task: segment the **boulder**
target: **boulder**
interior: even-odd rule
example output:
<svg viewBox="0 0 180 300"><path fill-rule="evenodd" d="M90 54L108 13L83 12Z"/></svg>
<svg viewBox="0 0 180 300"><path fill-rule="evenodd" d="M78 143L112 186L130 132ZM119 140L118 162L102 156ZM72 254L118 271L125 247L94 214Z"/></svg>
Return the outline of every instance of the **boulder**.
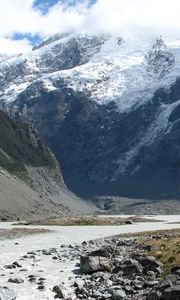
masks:
<svg viewBox="0 0 180 300"><path fill-rule="evenodd" d="M142 265L135 260L133 259L127 259L129 260L125 260L123 263L122 268L124 275L126 275L141 274L143 272L143 268Z"/></svg>
<svg viewBox="0 0 180 300"><path fill-rule="evenodd" d="M130 225L134 224L133 223L133 221L131 220L127 220L126 219L125 224Z"/></svg>
<svg viewBox="0 0 180 300"><path fill-rule="evenodd" d="M178 280L177 276L174 274L169 274L171 275L167 275L165 278L165 280L171 280L169 281L173 284L171 285L179 285L177 284L176 284Z"/></svg>
<svg viewBox="0 0 180 300"><path fill-rule="evenodd" d="M111 263L109 259L105 257L99 256L81 256L80 259L80 271L83 273L87 274L91 274L98 271L111 271Z"/></svg>
<svg viewBox="0 0 180 300"><path fill-rule="evenodd" d="M160 289L162 290L166 289L170 287L172 287L173 284L172 284L171 280L167 279L165 280L162 282L161 281Z"/></svg>
<svg viewBox="0 0 180 300"><path fill-rule="evenodd" d="M160 250L160 247L157 245L147 245L146 248L146 250L151 252L155 252Z"/></svg>
<svg viewBox="0 0 180 300"><path fill-rule="evenodd" d="M21 268L23 266L21 264L16 261L15 262L14 261L12 265L18 268Z"/></svg>
<svg viewBox="0 0 180 300"><path fill-rule="evenodd" d="M162 295L160 291L152 291L149 293L148 294L146 298L146 300L160 300Z"/></svg>
<svg viewBox="0 0 180 300"><path fill-rule="evenodd" d="M126 298L126 294L124 290L123 291L120 287L116 286L112 286L114 287L109 288L109 292L112 296L112 299L115 300L121 300Z"/></svg>
<svg viewBox="0 0 180 300"><path fill-rule="evenodd" d="M122 268L124 275L127 275L140 274L143 272L143 267L138 263L133 263L135 264L123 265Z"/></svg>
<svg viewBox="0 0 180 300"><path fill-rule="evenodd" d="M114 246L113 248L110 244L109 246L106 246L91 252L92 253L87 254L90 256L98 256L110 258L114 252L115 251Z"/></svg>
<svg viewBox="0 0 180 300"><path fill-rule="evenodd" d="M75 282L74 283L74 287L76 288L76 292L81 292L84 286L84 281L83 280L78 278L78 280L77 278Z"/></svg>
<svg viewBox="0 0 180 300"><path fill-rule="evenodd" d="M151 271L153 271L157 273L162 273L163 268L163 264L161 262L157 261L155 257L153 256L146 256L148 257L143 257L140 261L141 264L144 268L146 272Z"/></svg>
<svg viewBox="0 0 180 300"><path fill-rule="evenodd" d="M163 291L162 292L162 299L165 300L180 300L180 285L178 285L176 286L170 287L166 289Z"/></svg>
<svg viewBox="0 0 180 300"><path fill-rule="evenodd" d="M55 298L62 299L69 299L68 291L66 289L63 284L59 284L61 285L57 285L53 287L53 291L56 295L55 294Z"/></svg>
<svg viewBox="0 0 180 300"><path fill-rule="evenodd" d="M171 269L171 273L179 273L180 269L180 266L178 266L180 265L176 266Z"/></svg>
<svg viewBox="0 0 180 300"><path fill-rule="evenodd" d="M13 283L19 284L24 282L25 281L21 278L9 278L8 282Z"/></svg>

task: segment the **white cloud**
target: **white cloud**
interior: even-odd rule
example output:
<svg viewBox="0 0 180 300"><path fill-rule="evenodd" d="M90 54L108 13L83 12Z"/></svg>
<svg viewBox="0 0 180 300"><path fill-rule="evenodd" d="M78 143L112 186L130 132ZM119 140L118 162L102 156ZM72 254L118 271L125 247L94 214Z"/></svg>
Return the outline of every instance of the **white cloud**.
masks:
<svg viewBox="0 0 180 300"><path fill-rule="evenodd" d="M112 33L137 37L153 35L157 35L161 34L167 37L180 35L180 24L179 20L180 2L179 0L98 0L96 4L92 8L86 21L86 26L88 26L95 30L103 31L102 30Z"/></svg>
<svg viewBox="0 0 180 300"><path fill-rule="evenodd" d="M41 18L41 25L42 25L39 32L40 34L46 36L55 33L59 32L61 33L69 31L79 31L84 25L88 11L87 6L87 1L83 1L85 2L82 4L77 4L76 6L72 6L68 7L67 5L58 4L51 8L47 14Z"/></svg>
<svg viewBox="0 0 180 300"><path fill-rule="evenodd" d="M14 33L37 35L38 34L43 38L54 33L67 31L74 30L79 30L83 25L85 21L87 10L87 0L82 3L74 6L69 6L60 2L52 7L47 14L43 15L40 10L33 7L34 0L0 0L0 37L1 41L0 52L5 51L7 46L7 52L13 52L13 44L15 52L21 44L21 51L28 51L30 48L26 40L19 41L11 43Z"/></svg>
<svg viewBox="0 0 180 300"><path fill-rule="evenodd" d="M32 47L32 46L28 40L27 39L17 40L12 40L8 38L1 38L0 36L0 53L5 54L18 54L31 51Z"/></svg>
<svg viewBox="0 0 180 300"><path fill-rule="evenodd" d="M17 41L12 41L12 37L15 32L23 34L39 34L42 38L58 32L75 31L85 31L104 32L121 35L126 37L129 36L137 38L153 37L162 34L165 38L170 39L180 37L180 24L179 20L180 0L98 0L93 6L89 6L89 0L77 1L75 5L68 6L71 0L60 2L52 7L47 14L43 15L40 10L33 8L33 4L34 0L0 0L0 52L5 51L22 51L29 51L31 46L27 40Z"/></svg>

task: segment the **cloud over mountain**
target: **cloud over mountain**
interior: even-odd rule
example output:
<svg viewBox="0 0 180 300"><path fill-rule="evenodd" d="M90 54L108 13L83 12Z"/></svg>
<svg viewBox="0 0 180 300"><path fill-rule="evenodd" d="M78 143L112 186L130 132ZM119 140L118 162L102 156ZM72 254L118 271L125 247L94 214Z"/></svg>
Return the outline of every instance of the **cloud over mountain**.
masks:
<svg viewBox="0 0 180 300"><path fill-rule="evenodd" d="M27 51L31 49L31 44L29 40L25 38L19 39L14 38L15 33L26 35L31 35L32 39L36 35L42 38L58 32L81 31L105 32L130 37L144 38L145 36L150 37L161 34L167 38L176 38L180 32L179 14L180 8L180 2L176 0L167 1L159 0L153 0L149 1L143 0L100 0L94 1L90 0L70 1L60 1L51 6L51 0L49 0L49 9L44 13L40 6L36 6L34 0L7 0L5 1L0 1L0 18L2 26L0 26L0 52L19 52L19 48L23 51Z"/></svg>

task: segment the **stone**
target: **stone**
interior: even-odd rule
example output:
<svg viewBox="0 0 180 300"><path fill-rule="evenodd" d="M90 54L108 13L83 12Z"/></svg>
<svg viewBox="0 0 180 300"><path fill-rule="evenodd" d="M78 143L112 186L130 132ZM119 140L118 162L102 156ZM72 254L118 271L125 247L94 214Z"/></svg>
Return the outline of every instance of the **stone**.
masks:
<svg viewBox="0 0 180 300"><path fill-rule="evenodd" d="M29 281L33 283L34 282L36 282L36 276L34 275L29 275L28 278Z"/></svg>
<svg viewBox="0 0 180 300"><path fill-rule="evenodd" d="M156 280L156 273L153 271L147 271L147 273L148 279L152 280Z"/></svg>
<svg viewBox="0 0 180 300"><path fill-rule="evenodd" d="M114 252L115 248L110 245L108 246L106 246L92 252L87 255L91 256L98 256L110 258Z"/></svg>
<svg viewBox="0 0 180 300"><path fill-rule="evenodd" d="M15 263L14 261L12 265L16 267L21 268L22 266L22 265L15 261Z"/></svg>
<svg viewBox="0 0 180 300"><path fill-rule="evenodd" d="M180 300L180 285L178 285L176 286L170 287L166 289L163 291L162 292L162 299L165 300Z"/></svg>
<svg viewBox="0 0 180 300"><path fill-rule="evenodd" d="M45 290L45 286L43 284L39 284L41 285L38 285L37 289L40 290Z"/></svg>
<svg viewBox="0 0 180 300"><path fill-rule="evenodd" d="M133 223L133 221L131 220L126 220L125 223L126 224L132 225Z"/></svg>
<svg viewBox="0 0 180 300"><path fill-rule="evenodd" d="M94 240L90 240L89 243L90 245L94 245L95 244Z"/></svg>
<svg viewBox="0 0 180 300"><path fill-rule="evenodd" d="M145 282L144 286L147 287L151 287L158 286L159 282L160 281L155 280L157 281L149 281Z"/></svg>
<svg viewBox="0 0 180 300"><path fill-rule="evenodd" d="M5 265L4 268L7 269L13 269L17 267L13 264L9 264L11 265Z"/></svg>
<svg viewBox="0 0 180 300"><path fill-rule="evenodd" d="M176 283L178 279L176 275L174 274L169 274L171 275L167 275L165 279L166 280L170 280L170 282L174 285L178 285Z"/></svg>
<svg viewBox="0 0 180 300"><path fill-rule="evenodd" d="M61 285L57 285L53 287L53 291L56 295L55 294L55 298L64 299L68 299L68 293L66 289L63 284L59 284Z"/></svg>
<svg viewBox="0 0 180 300"><path fill-rule="evenodd" d="M45 255L49 256L50 255L52 254L51 251L46 250L42 250L42 254Z"/></svg>
<svg viewBox="0 0 180 300"><path fill-rule="evenodd" d="M162 294L161 293L160 291L150 291L152 292L148 293L148 296L147 294L146 300L157 300L161 299Z"/></svg>
<svg viewBox="0 0 180 300"><path fill-rule="evenodd" d="M46 278L42 277L41 277L37 280L42 281L46 281Z"/></svg>
<svg viewBox="0 0 180 300"><path fill-rule="evenodd" d="M84 281L81 279L76 279L76 281L74 283L74 287L76 287L76 291L81 292L83 288L84 284Z"/></svg>
<svg viewBox="0 0 180 300"><path fill-rule="evenodd" d="M147 245L146 248L147 251L155 252L160 250L160 247L157 245Z"/></svg>
<svg viewBox="0 0 180 300"><path fill-rule="evenodd" d="M143 257L140 261L141 265L144 267L146 272L151 271L153 271L157 273L162 273L163 265L161 262L157 261L155 257L153 256L146 256L148 257Z"/></svg>
<svg viewBox="0 0 180 300"><path fill-rule="evenodd" d="M176 273L180 270L180 266L176 266L171 269L171 273Z"/></svg>
<svg viewBox="0 0 180 300"><path fill-rule="evenodd" d="M83 241L82 244L83 246L87 246L87 241Z"/></svg>
<svg viewBox="0 0 180 300"><path fill-rule="evenodd" d="M112 286L114 287L109 288L109 290L108 290L111 295L112 295L112 299L115 300L121 300L126 298L126 294L124 290L123 291L120 287L116 286Z"/></svg>
<svg viewBox="0 0 180 300"><path fill-rule="evenodd" d="M174 273L178 276L180 276L180 269L179 269Z"/></svg>
<svg viewBox="0 0 180 300"><path fill-rule="evenodd" d="M171 281L168 279L164 280L160 285L160 289L163 290L172 286L173 285Z"/></svg>
<svg viewBox="0 0 180 300"><path fill-rule="evenodd" d="M19 284L24 282L25 281L21 278L9 278L8 282Z"/></svg>
<svg viewBox="0 0 180 300"><path fill-rule="evenodd" d="M10 289L9 288L4 286L3 288L1 285L0 290L0 299L3 300L15 300L16 298L16 292L15 294L14 290Z"/></svg>
<svg viewBox="0 0 180 300"><path fill-rule="evenodd" d="M111 263L109 259L104 257L98 256L81 256L80 259L80 271L83 273L87 274L91 274L98 271L111 271Z"/></svg>
<svg viewBox="0 0 180 300"><path fill-rule="evenodd" d="M126 275L141 274L143 272L143 268L142 265L135 260L133 259L128 259L130 260L125 260L123 263L122 268L124 275Z"/></svg>
<svg viewBox="0 0 180 300"><path fill-rule="evenodd" d="M140 274L143 272L143 268L142 267L139 263L134 263L136 264L128 265L124 265L123 267L123 271L124 275L127 275Z"/></svg>

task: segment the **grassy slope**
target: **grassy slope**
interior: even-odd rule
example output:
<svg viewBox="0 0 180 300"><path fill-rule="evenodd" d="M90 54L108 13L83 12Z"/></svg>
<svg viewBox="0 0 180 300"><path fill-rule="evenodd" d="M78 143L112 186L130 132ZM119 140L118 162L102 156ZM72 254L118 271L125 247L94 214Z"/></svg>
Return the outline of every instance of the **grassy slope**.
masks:
<svg viewBox="0 0 180 300"><path fill-rule="evenodd" d="M171 273L171 269L176 266L180 266L180 228L173 228L175 229L161 230L144 232L136 233L132 233L119 235L119 237L132 238L132 237L136 238L138 243L145 245L157 246L160 248L156 251L149 251L143 250L143 254L153 256L158 260L163 263L164 267L164 270L163 277ZM160 238L156 238L156 236L160 236Z"/></svg>
<svg viewBox="0 0 180 300"><path fill-rule="evenodd" d="M155 245L159 247L159 249L160 250L149 253L148 251L148 255L154 255L156 258L157 259L163 263L164 267L164 275L165 275L169 274L172 268L180 265L180 230L177 230L176 234L168 235L159 240L147 241L146 244L149 245Z"/></svg>
<svg viewBox="0 0 180 300"><path fill-rule="evenodd" d="M25 172L24 164L35 166L49 166L53 167L54 163L53 159L48 149L44 145L38 137L35 131L26 124L22 124L21 122L12 120L6 113L0 112L0 166L12 173L18 173Z"/></svg>
<svg viewBox="0 0 180 300"><path fill-rule="evenodd" d="M62 226L83 226L88 225L88 226L92 225L99 226L104 226L121 225L125 225L127 221L131 220L134 222L132 223L141 222L157 222L159 221L138 217L132 217L134 218L126 217L119 217L113 218L115 217L91 216L84 216L80 217L64 216L66 217L48 219L41 221L42 226L43 225Z"/></svg>

